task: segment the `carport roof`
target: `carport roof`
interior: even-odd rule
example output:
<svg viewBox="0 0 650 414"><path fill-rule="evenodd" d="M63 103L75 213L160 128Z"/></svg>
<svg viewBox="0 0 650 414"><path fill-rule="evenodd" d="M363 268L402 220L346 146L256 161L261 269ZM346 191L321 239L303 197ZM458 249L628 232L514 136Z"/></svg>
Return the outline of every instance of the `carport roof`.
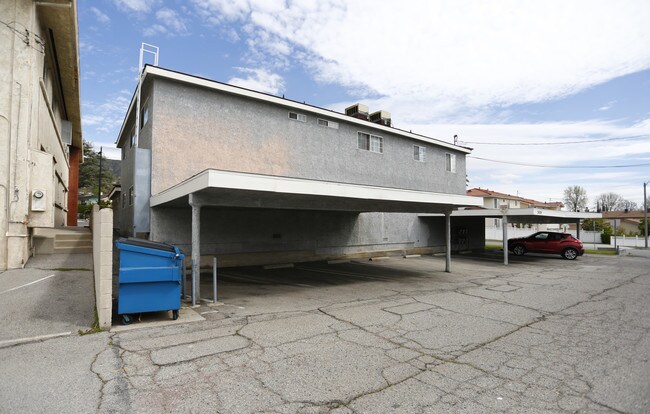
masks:
<svg viewBox="0 0 650 414"><path fill-rule="evenodd" d="M479 198L463 195L420 191L298 178L265 175L208 169L178 184L151 197L150 202L151 207L165 206L176 207L187 207L190 193L203 206L294 209L305 210L322 210L364 212L401 212L424 213L442 213L451 209L469 206L480 206L483 202Z"/></svg>
<svg viewBox="0 0 650 414"><path fill-rule="evenodd" d="M510 223L541 224L558 223L574 223L582 219L595 219L602 218L602 213L572 212L534 208L510 208L505 213ZM499 209L477 209L475 210L460 210L452 212L452 217L471 217L494 218L502 218L505 214Z"/></svg>

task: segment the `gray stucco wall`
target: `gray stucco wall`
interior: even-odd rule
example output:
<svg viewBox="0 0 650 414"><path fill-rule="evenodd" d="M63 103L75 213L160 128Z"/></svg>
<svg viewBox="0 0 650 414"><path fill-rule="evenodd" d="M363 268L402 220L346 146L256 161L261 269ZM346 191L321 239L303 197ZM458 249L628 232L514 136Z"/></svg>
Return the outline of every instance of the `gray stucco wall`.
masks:
<svg viewBox="0 0 650 414"><path fill-rule="evenodd" d="M367 127L339 121L339 129L334 129L317 125L318 116L307 113L307 122L300 122L287 118L290 108L155 77L153 82L152 190L154 195L208 168L349 183L458 194L465 194L465 159L463 153L378 130L369 121ZM384 154L357 149L357 135L359 131L383 136ZM447 152L457 154L456 173L445 172L445 156ZM413 144L427 146L426 162L414 161L413 156Z"/></svg>
<svg viewBox="0 0 650 414"><path fill-rule="evenodd" d="M231 254L275 252L273 262L298 259L302 261L344 257L348 255L370 255L374 252L427 252L444 250L444 218L420 218L413 214L383 213L357 213L260 209L202 208L201 217L201 255L227 255ZM188 256L191 252L191 210L187 208L153 208L152 213L152 239L177 244Z"/></svg>

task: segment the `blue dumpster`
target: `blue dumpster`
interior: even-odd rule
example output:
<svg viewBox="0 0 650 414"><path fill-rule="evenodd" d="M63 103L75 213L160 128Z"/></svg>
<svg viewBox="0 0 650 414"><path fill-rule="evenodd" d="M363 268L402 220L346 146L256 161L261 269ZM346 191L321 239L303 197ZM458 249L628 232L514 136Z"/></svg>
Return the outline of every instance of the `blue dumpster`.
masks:
<svg viewBox="0 0 650 414"><path fill-rule="evenodd" d="M184 260L184 256L176 246L167 244L134 238L122 238L116 242L120 260L119 271L118 306L118 314L122 316L122 323L127 324L133 320L131 314L144 312L163 311L171 310L173 319L177 319L180 307L182 264Z"/></svg>

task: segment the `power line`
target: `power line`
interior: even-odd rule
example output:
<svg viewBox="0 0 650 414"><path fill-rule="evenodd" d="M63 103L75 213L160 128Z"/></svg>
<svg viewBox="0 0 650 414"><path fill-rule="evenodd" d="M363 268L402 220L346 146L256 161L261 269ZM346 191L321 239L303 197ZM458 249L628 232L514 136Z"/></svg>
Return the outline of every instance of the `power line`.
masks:
<svg viewBox="0 0 650 414"><path fill-rule="evenodd" d="M485 161L506 164L524 166L528 167L551 168L576 169L597 169L620 168L627 168L645 166L650 166L650 163L634 164L624 165L590 166L559 166L549 165L529 164L498 160L491 159L473 156L467 156L467 158L471 158Z"/></svg>
<svg viewBox="0 0 650 414"><path fill-rule="evenodd" d="M636 135L630 136L588 140L573 141L553 142L520 143L498 142L489 142L467 141L461 141L465 144L494 145L512 145L527 146L550 145L560 145L577 144L593 142L601 142L623 140L629 140L642 138L646 138L650 137L650 135Z"/></svg>

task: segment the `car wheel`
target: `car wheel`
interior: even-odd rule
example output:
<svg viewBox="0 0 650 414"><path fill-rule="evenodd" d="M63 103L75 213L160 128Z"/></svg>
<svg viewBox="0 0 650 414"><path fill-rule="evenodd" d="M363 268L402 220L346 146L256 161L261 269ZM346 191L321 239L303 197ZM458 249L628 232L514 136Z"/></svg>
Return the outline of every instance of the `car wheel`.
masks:
<svg viewBox="0 0 650 414"><path fill-rule="evenodd" d="M526 252L526 248L522 245L515 245L513 249L513 253L518 256L521 256L525 254Z"/></svg>
<svg viewBox="0 0 650 414"><path fill-rule="evenodd" d="M576 249L572 248L568 248L564 250L562 254L563 257L568 260L572 260L576 259L578 255L578 251Z"/></svg>

